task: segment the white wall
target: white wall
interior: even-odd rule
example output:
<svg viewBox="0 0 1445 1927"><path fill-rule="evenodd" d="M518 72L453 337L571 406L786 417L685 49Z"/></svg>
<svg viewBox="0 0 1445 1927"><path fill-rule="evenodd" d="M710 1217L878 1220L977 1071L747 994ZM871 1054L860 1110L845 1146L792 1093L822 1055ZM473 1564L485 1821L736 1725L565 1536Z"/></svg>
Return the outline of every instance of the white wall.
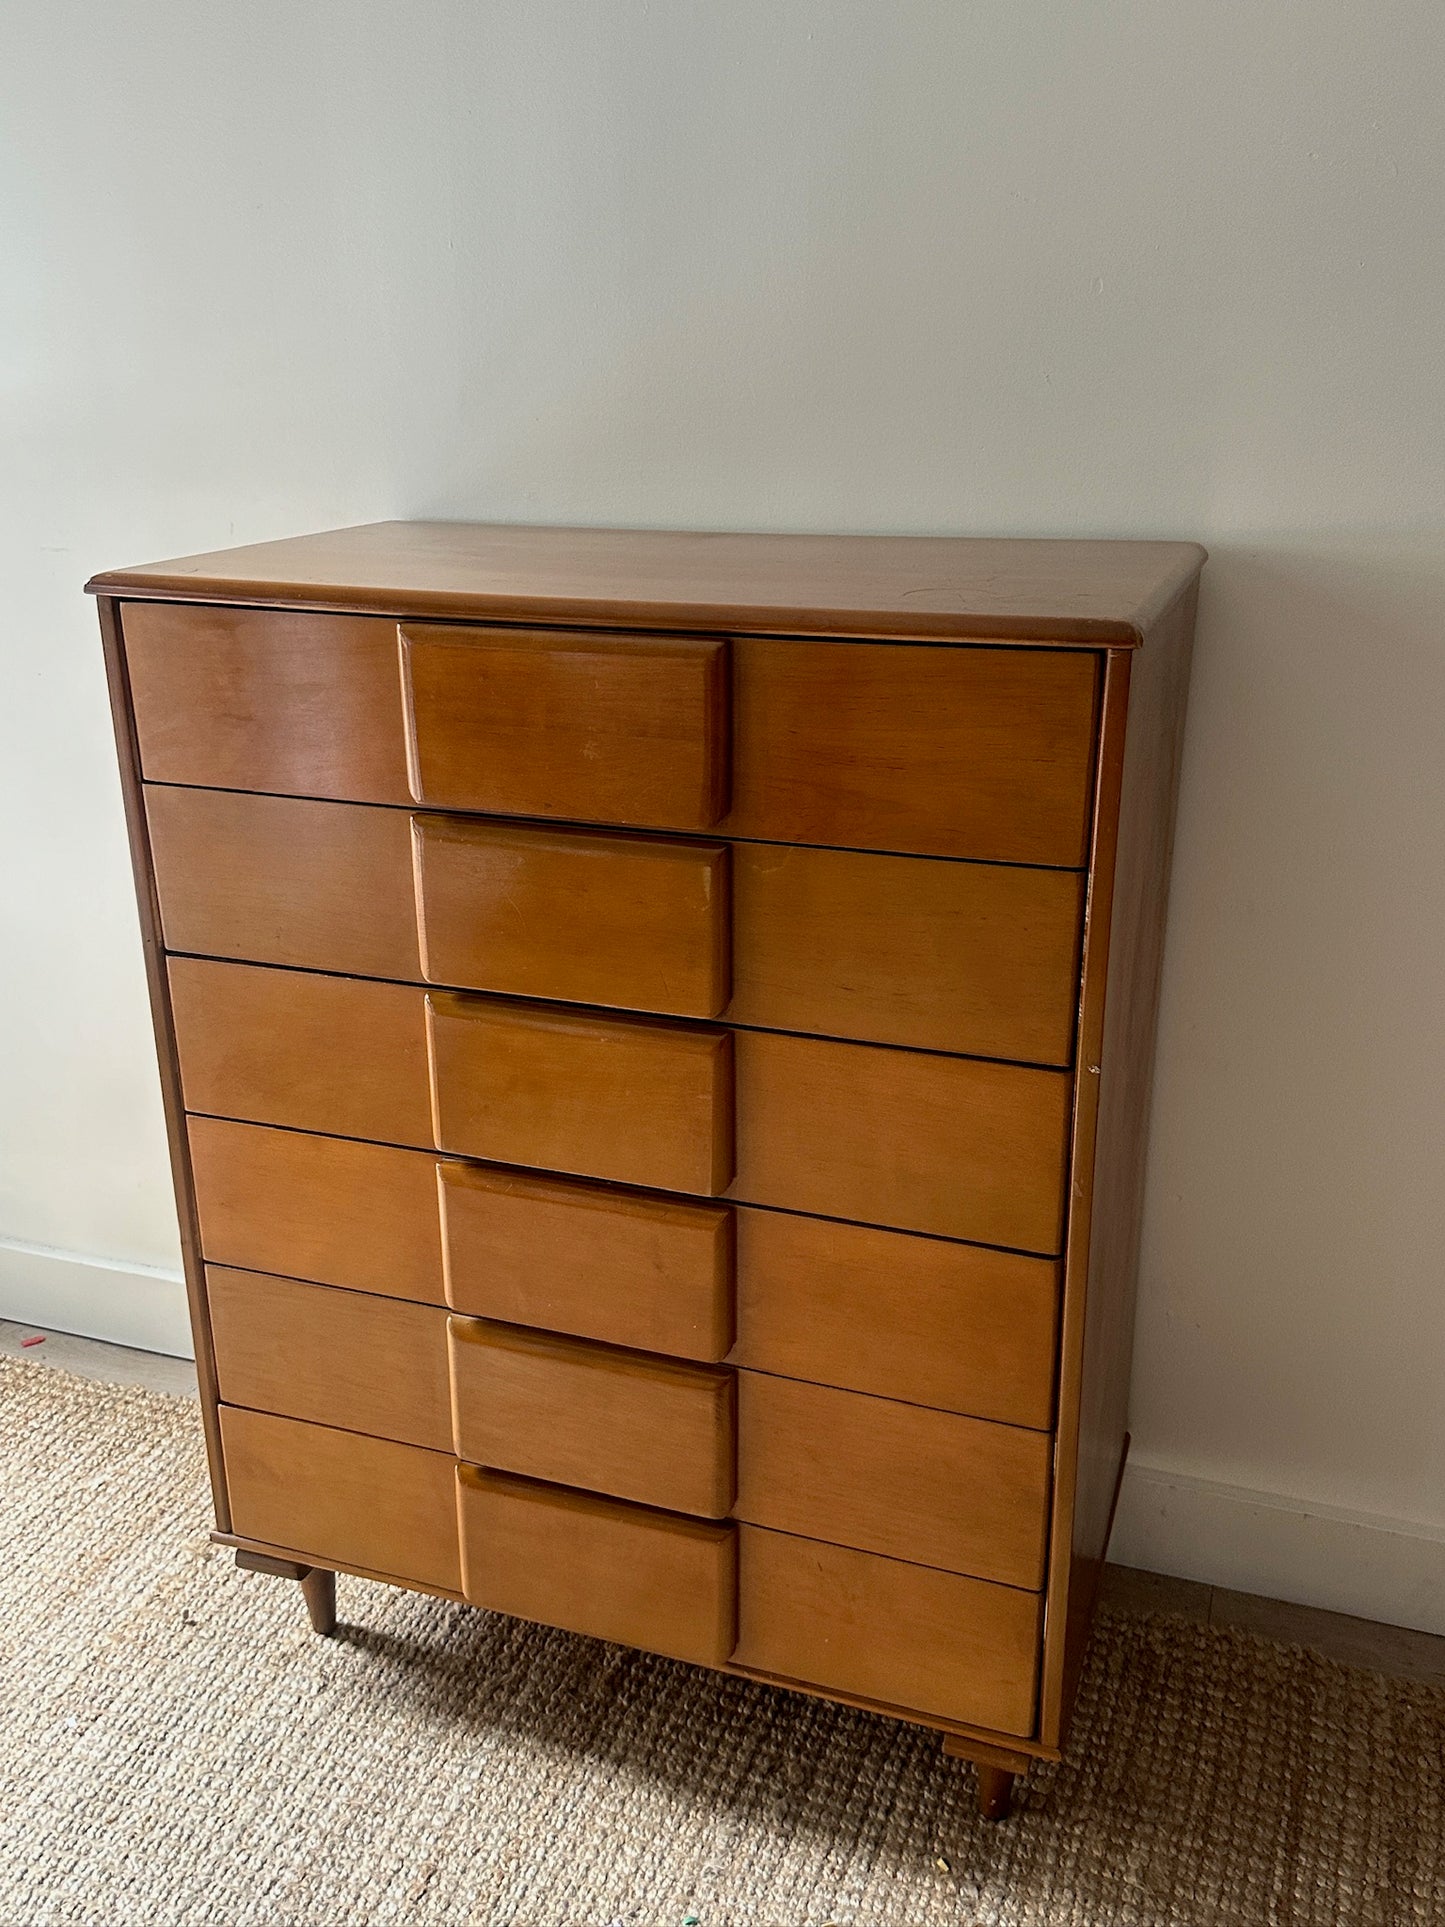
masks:
<svg viewBox="0 0 1445 1927"><path fill-rule="evenodd" d="M1211 547L1185 773L1146 1230L1131 1476L1116 1549L1138 1561L1424 1623L1445 1624L1445 1014L1442 991L1445 662L1442 15L1436 0L1094 0L670 0L394 0L231 7L58 0L7 12L3 220L5 677L0 1311L179 1345L174 1229L97 644L80 584L94 567L391 514L826 529L1196 536Z"/></svg>

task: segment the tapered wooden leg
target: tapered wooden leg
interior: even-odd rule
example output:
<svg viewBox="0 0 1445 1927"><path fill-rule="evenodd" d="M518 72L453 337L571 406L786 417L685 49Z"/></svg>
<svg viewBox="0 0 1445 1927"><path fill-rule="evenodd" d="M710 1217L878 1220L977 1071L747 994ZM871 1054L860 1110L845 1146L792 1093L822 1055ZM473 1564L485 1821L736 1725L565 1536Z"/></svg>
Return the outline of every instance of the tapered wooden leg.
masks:
<svg viewBox="0 0 1445 1927"><path fill-rule="evenodd" d="M1001 1821L1010 1815L1015 1774L991 1765L980 1764L976 1766L978 1803L981 1816L990 1821Z"/></svg>
<svg viewBox="0 0 1445 1927"><path fill-rule="evenodd" d="M335 1572L326 1569L312 1568L303 1573L300 1582L313 1630L319 1635L328 1636L334 1633L336 1625L336 1607Z"/></svg>

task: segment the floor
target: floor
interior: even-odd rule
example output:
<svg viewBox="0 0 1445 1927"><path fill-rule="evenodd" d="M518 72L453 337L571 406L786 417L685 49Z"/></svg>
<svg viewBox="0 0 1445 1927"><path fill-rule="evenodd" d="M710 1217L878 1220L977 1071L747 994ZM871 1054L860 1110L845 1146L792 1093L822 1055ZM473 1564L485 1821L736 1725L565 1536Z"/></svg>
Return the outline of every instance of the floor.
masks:
<svg viewBox="0 0 1445 1927"><path fill-rule="evenodd" d="M1369 1668L1395 1678L1445 1685L1445 1637L1149 1572L1110 1565L1105 1573L1104 1602L1119 1612L1165 1612L1197 1623L1238 1627L1284 1643L1307 1647L1343 1663ZM90 1378L184 1396L197 1396L196 1371L192 1362L0 1319L0 1355L16 1355Z"/></svg>

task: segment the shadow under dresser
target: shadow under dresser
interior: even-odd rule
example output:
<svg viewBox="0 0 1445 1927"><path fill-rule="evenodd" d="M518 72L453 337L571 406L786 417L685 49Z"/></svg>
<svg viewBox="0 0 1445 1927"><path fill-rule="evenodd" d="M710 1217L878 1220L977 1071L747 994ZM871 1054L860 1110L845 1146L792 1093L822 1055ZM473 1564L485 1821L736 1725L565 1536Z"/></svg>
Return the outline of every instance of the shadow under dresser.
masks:
<svg viewBox="0 0 1445 1927"><path fill-rule="evenodd" d="M1138 1224L1180 740L1201 552L1194 544L709 535L385 523L96 577L147 952L220 1537L248 1567L301 1580L318 1631L334 1625L334 1573L354 1573L878 1710L940 1730L946 1750L975 1762L984 1811L1003 1814L1015 1773L1062 1750L1124 1455Z"/></svg>

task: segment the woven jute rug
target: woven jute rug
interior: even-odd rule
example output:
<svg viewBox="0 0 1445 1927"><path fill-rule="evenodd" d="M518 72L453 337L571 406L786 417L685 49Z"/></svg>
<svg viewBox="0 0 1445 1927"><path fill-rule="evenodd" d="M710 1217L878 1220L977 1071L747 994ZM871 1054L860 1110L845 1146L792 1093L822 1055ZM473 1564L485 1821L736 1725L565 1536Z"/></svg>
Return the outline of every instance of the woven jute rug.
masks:
<svg viewBox="0 0 1445 1927"><path fill-rule="evenodd" d="M294 1585L234 1572L230 1554L209 1546L198 1415L191 1402L92 1384L31 1363L0 1362L0 1927L73 1923L472 1924L505 1927L936 1927L1137 1927L1445 1922L1445 1691L1395 1683L1247 1636L1164 1618L1103 1620L1097 1634L1067 1764L1033 1774L1012 1822L992 1827L976 1818L969 1769L944 1761L932 1736L875 1718L356 1581L341 1581L342 1638L314 1638Z"/></svg>

